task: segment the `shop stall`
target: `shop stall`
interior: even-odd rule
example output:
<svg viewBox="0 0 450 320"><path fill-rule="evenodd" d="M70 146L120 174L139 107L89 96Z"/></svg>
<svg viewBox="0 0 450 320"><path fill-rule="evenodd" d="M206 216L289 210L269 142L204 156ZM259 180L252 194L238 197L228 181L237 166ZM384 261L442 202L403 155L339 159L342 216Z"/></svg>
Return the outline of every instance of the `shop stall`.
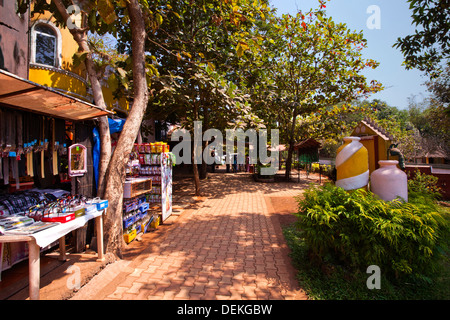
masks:
<svg viewBox="0 0 450 320"><path fill-rule="evenodd" d="M126 172L127 176L124 187L123 227L124 233L124 238L127 243L133 241L140 232L144 233L164 222L172 213L172 167L175 162L172 153L169 152L169 146L163 142L135 144L134 148L127 165Z"/></svg>
<svg viewBox="0 0 450 320"><path fill-rule="evenodd" d="M66 251L65 241L68 234L86 226L89 221L95 221L95 229L97 241L98 259L103 259L103 242L102 217L108 205L107 201L95 198L94 194L83 187L83 181L93 176L92 167L88 163L92 157L88 148L88 139L83 134L83 126L92 126L91 119L111 113L83 101L0 70L0 273L25 259L29 259L29 290L31 299L39 299L39 282L40 278L39 261L41 252L49 248L59 246L61 259L65 259Z"/></svg>

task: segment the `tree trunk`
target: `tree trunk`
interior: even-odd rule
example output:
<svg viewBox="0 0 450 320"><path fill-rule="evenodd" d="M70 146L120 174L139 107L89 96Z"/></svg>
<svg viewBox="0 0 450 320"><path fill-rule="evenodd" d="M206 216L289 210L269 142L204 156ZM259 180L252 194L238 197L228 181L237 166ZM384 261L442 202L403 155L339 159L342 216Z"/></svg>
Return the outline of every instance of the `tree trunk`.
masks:
<svg viewBox="0 0 450 320"><path fill-rule="evenodd" d="M192 161L194 180L195 192L195 196L200 196L200 181L199 177L198 164L195 163L194 160L197 149L197 147L195 143L192 151Z"/></svg>
<svg viewBox="0 0 450 320"><path fill-rule="evenodd" d="M293 117L291 127L289 141L289 146L288 153L285 166L286 166L285 176L285 180L289 182L290 176L290 174L292 166L292 157L294 149L295 137L295 129L296 119L298 115L298 113L296 109L295 109L293 113Z"/></svg>
<svg viewBox="0 0 450 320"><path fill-rule="evenodd" d="M207 170L208 166L206 162L204 161L203 156L203 152L208 148L209 142L210 141L202 141L202 161L201 168L199 176L199 179L203 180L207 178L208 173ZM204 118L202 129L203 130L202 135L203 137L203 133L208 130L209 126L209 119L208 108L206 104L206 100L205 102L203 97L203 104L205 105L203 109L203 115L204 113L203 120Z"/></svg>
<svg viewBox="0 0 450 320"><path fill-rule="evenodd" d="M123 185L125 180L125 166L129 159L129 155L132 150L135 141L148 103L148 90L146 78L145 63L145 40L146 36L144 19L139 5L138 0L129 0L126 4L129 13L132 38L133 83L134 94L133 99L133 103L113 154L108 167L105 196L109 201L108 213L105 219L105 229L107 232L105 235L105 245L106 251L121 257L124 244L122 223Z"/></svg>
<svg viewBox="0 0 450 320"><path fill-rule="evenodd" d="M201 168L199 176L200 179L203 180L207 178L208 174L208 169L207 171L208 165L204 160L202 156L202 161ZM209 144L209 142L207 141L203 141L202 146L203 146L202 149L203 151L207 149Z"/></svg>
<svg viewBox="0 0 450 320"><path fill-rule="evenodd" d="M194 180L195 192L195 196L200 196L200 183L198 165L195 161L196 155L198 151L198 147L196 141L194 141L192 151L192 161ZM198 107L195 101L194 103L194 122L198 120Z"/></svg>

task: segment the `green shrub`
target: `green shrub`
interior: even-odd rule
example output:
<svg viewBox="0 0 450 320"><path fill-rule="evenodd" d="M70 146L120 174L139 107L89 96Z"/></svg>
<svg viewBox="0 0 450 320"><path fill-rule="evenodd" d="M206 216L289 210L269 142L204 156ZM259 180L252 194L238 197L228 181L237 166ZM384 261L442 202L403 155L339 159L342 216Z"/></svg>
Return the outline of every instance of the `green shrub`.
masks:
<svg viewBox="0 0 450 320"><path fill-rule="evenodd" d="M433 199L437 199L441 198L441 193L442 191L440 187L438 187L438 178L432 175L428 175L416 169L413 178L408 177L408 192L414 196L418 197L422 196L427 197L432 197Z"/></svg>
<svg viewBox="0 0 450 320"><path fill-rule="evenodd" d="M378 265L386 276L397 278L406 275L410 275L424 279L435 271L440 257L440 243L445 221L432 201L422 198L417 201L413 197L408 204L397 200L387 202L380 199L372 193L362 190L348 192L331 184L320 187L312 186L304 192L304 198L299 200L298 223L312 259L321 262L327 257L331 257L346 266L360 270L364 270L370 265Z"/></svg>

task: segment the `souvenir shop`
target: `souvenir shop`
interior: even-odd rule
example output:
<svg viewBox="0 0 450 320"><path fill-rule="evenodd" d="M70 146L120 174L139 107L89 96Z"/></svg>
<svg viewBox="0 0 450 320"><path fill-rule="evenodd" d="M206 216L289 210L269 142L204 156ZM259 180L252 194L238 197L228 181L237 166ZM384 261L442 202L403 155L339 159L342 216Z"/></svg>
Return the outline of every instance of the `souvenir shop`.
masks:
<svg viewBox="0 0 450 320"><path fill-rule="evenodd" d="M172 168L175 164L174 155L169 152L169 145L163 142L157 142L153 143L147 143L135 144L126 168L126 178L124 187L123 204L123 229L125 242L129 243L134 240L139 233L145 233L151 228L157 228L159 224L164 222L172 213Z"/></svg>
<svg viewBox="0 0 450 320"><path fill-rule="evenodd" d="M40 255L52 248L59 249L60 259L64 260L66 255L66 240L75 234L77 230L90 227L96 236L97 259L103 259L103 227L102 216L108 205L107 201L95 197L92 153L92 133L95 125L93 119L110 113L93 105L2 71L0 75L0 247L0 281L1 272L14 267L17 263L29 259L29 291L31 299L39 299L40 275Z"/></svg>
<svg viewBox="0 0 450 320"><path fill-rule="evenodd" d="M128 244L135 240L137 236L158 228L172 213L172 168L176 162L168 144L164 142L142 143L139 135L136 141L141 142L134 144L125 168L126 176L123 191L123 212L122 216L124 241ZM113 152L126 120L118 118L115 119L109 118L109 127L111 135L111 142ZM98 130L94 127L93 138L93 151L94 175L97 182L98 172L98 165L100 154L100 142Z"/></svg>

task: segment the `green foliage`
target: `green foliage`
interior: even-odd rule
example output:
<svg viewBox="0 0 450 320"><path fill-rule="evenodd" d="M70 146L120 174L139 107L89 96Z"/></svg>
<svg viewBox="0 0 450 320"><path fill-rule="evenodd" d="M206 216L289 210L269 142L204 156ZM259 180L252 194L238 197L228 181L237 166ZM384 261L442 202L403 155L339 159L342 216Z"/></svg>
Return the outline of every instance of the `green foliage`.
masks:
<svg viewBox="0 0 450 320"><path fill-rule="evenodd" d="M408 0L412 14L412 22L417 28L414 34L398 39L394 46L400 49L405 58L405 65L407 69L416 68L427 73L432 77L438 75L441 70L441 63L445 63L449 65L450 61L448 60L450 51L450 25L449 21L450 9L450 2L443 0Z"/></svg>
<svg viewBox="0 0 450 320"><path fill-rule="evenodd" d="M405 279L405 281L399 281L396 279L388 279L382 271L381 276L381 288L376 290L369 290L365 284L369 275L363 270L351 270L344 265L338 263L328 256L324 258L324 263L319 267L311 262L308 255L308 248L301 233L295 225L289 225L282 230L291 252L290 254L294 266L297 270L297 278L300 286L307 294L309 299L316 300L438 300L447 300L450 298L448 289L450 284L450 268L448 268L448 252L446 259L442 260L443 267L441 272L431 282L419 281L410 281L413 279Z"/></svg>
<svg viewBox="0 0 450 320"><path fill-rule="evenodd" d="M304 192L304 199L299 200L298 226L307 245L311 258L319 263L323 262L326 257L332 257L344 265L355 270L364 270L370 265L378 265L386 276L396 278L408 275L417 278L425 279L436 271L441 252L441 243L445 222L437 208L432 202L421 199L419 203L413 200L408 203L404 203L399 200L385 202L372 193L364 190L349 192L330 184L320 187L311 187Z"/></svg>
<svg viewBox="0 0 450 320"><path fill-rule="evenodd" d="M432 175L428 175L424 173L421 173L417 168L412 179L410 177L408 180L408 190L410 194L414 194L414 198L416 199L421 197L429 199L429 198L433 199L437 199L441 198L441 194L442 190L437 184L438 182L438 178Z"/></svg>

